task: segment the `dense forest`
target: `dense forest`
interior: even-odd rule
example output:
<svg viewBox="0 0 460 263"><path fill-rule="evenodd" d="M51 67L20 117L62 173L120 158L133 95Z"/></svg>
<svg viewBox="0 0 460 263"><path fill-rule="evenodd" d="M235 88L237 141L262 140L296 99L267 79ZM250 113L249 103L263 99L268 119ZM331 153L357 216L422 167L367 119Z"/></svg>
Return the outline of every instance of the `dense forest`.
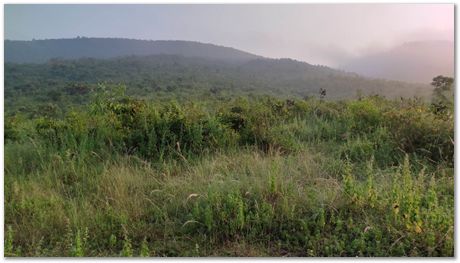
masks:
<svg viewBox="0 0 460 263"><path fill-rule="evenodd" d="M371 79L321 66L316 66L288 59L257 59L239 63L201 58L193 58L175 55L155 55L145 57L133 56L107 59L99 59L85 58L74 60L53 59L46 63L38 64L27 64L5 63L5 102L7 114L18 112L33 113L49 107L65 109L71 106L77 106L88 103L90 91L100 83L117 84L124 83L127 88L127 94L134 97L157 100L174 99L181 101L193 98L198 99L212 98L224 100L230 96L243 96L256 97L262 95L276 96L282 98L299 98L318 97L321 89L327 90L326 99L347 99L356 98L362 95L380 95L390 98L410 97L417 96L426 99L430 97L433 89L430 85L414 84L394 81Z"/></svg>
<svg viewBox="0 0 460 263"><path fill-rule="evenodd" d="M324 67L287 59L252 58L236 61L171 54L155 54L148 56L125 56L110 58L52 59L44 63L5 63L5 139L4 152L5 230L4 249L6 257L39 256L349 256L454 256L454 78L439 76L426 86L401 82L370 79Z"/></svg>

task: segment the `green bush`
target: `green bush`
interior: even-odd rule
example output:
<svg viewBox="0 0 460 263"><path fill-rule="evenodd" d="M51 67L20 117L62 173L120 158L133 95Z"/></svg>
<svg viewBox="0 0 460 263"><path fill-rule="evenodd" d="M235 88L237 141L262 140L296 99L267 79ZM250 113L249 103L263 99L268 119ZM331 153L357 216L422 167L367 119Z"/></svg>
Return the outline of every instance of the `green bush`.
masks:
<svg viewBox="0 0 460 263"><path fill-rule="evenodd" d="M367 133L372 132L381 125L383 118L381 111L378 107L374 101L369 98L366 98L361 100L355 101L348 103L347 108L351 124L351 130L358 134L363 134Z"/></svg>
<svg viewBox="0 0 460 263"><path fill-rule="evenodd" d="M17 122L16 118L12 117L6 117L4 121L4 138L6 142L9 141L17 141L19 138L19 131L17 126Z"/></svg>
<svg viewBox="0 0 460 263"><path fill-rule="evenodd" d="M385 116L385 121L388 126L393 139L401 150L407 153L414 153L426 157L435 162L446 161L453 165L454 143L453 144L454 128L453 122L444 120L431 113L423 106L417 106L389 111Z"/></svg>

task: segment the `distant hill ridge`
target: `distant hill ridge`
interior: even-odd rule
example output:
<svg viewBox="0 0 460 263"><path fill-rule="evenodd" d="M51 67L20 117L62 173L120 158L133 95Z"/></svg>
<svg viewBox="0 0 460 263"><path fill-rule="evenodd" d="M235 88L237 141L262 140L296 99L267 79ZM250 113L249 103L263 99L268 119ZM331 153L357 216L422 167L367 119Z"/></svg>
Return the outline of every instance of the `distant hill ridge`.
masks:
<svg viewBox="0 0 460 263"><path fill-rule="evenodd" d="M264 57L238 50L233 48L191 41L173 40L141 40L121 38L94 38L78 37L69 39L52 39L25 41L11 40L5 40L5 61L15 63L43 63L53 58L72 59L76 59L85 57L98 58L110 58L123 56L136 55L140 56L149 55L181 55L187 57L198 57L217 60L224 60L230 62L242 62Z"/></svg>
<svg viewBox="0 0 460 263"><path fill-rule="evenodd" d="M455 73L455 44L450 41L415 41L413 42L407 42L393 48L380 52L363 56L350 61L340 67L348 71L352 71L367 77L391 79L403 81L414 82L429 83L434 76L443 75L454 77Z"/></svg>
<svg viewBox="0 0 460 263"><path fill-rule="evenodd" d="M266 58L231 48L189 41L149 40L140 40L113 38L76 38L72 39L61 39L22 41L5 40L5 96L10 102L19 96L17 90L22 92L25 97L39 97L48 102L49 92L61 93L76 83L83 85L93 85L100 82L126 83L130 93L145 96L175 95L188 97L215 94L258 94L291 97L303 97L316 96L320 89L327 89L327 99L355 98L357 93L368 94L378 94L393 98L418 96L428 98L433 90L428 84L415 84L362 77L356 74L286 58L280 59Z"/></svg>

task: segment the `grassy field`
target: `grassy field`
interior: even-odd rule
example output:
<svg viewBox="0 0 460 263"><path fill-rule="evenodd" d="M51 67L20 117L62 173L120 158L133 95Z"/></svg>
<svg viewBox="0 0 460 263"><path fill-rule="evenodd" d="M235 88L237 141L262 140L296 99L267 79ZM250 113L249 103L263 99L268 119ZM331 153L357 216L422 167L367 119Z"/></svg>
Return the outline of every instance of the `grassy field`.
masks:
<svg viewBox="0 0 460 263"><path fill-rule="evenodd" d="M416 99L389 100L374 96L345 101L299 100L282 100L270 97L229 99L225 102L215 101L181 103L169 102L160 104L131 98L103 87L94 94L91 105L71 111L62 118L43 117L31 119L16 115L5 119L5 256L22 256L454 256L454 224L453 109L437 109L430 104Z"/></svg>

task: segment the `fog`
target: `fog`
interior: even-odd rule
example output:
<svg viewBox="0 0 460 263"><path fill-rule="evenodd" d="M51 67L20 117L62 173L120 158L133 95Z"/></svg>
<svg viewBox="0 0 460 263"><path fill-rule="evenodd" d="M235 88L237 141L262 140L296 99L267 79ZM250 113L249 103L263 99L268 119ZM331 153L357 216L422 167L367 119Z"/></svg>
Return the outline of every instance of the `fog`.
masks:
<svg viewBox="0 0 460 263"><path fill-rule="evenodd" d="M454 41L454 4L309 4L267 5L244 4L236 5L143 5L5 5L5 39L24 40L54 38L72 38L77 36L96 37L117 37L159 40L190 40L233 47L259 55L275 58L287 57L312 63L338 67L360 57L390 49L411 41L443 40Z"/></svg>

